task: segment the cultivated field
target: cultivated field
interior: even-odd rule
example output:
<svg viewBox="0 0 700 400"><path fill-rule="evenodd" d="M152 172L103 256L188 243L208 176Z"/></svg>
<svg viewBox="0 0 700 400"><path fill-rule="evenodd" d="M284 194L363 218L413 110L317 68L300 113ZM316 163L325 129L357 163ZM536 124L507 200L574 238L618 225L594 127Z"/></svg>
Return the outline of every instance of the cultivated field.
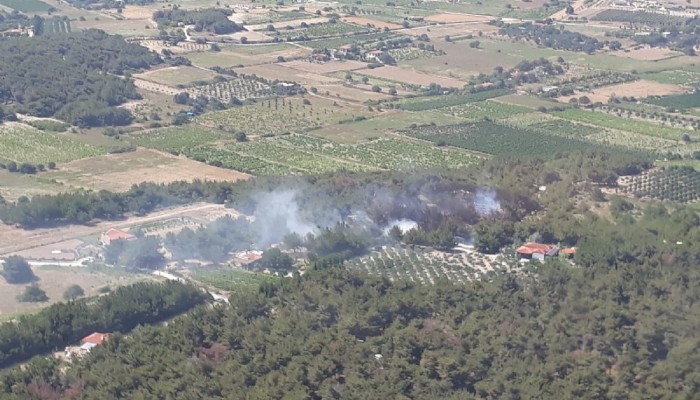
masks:
<svg viewBox="0 0 700 400"><path fill-rule="evenodd" d="M438 84L444 87L461 88L467 83L457 79L434 75L427 74L408 69L391 66L385 66L380 68L359 70L354 72L364 75L404 83L417 85L428 86L432 83Z"/></svg>
<svg viewBox="0 0 700 400"><path fill-rule="evenodd" d="M249 178L249 175L230 170L213 167L182 157L178 157L150 149L140 149L133 152L88 158L61 165L57 171L48 173L47 177L62 183L67 187L86 188L97 190L124 191L129 189L132 185L147 182L166 183L183 180L190 181L197 179L221 181L232 181Z"/></svg>
<svg viewBox="0 0 700 400"><path fill-rule="evenodd" d="M363 62L350 60L341 61L335 60L323 63L298 60L284 63L285 67L293 68L301 71L318 74L326 74L341 71L352 71L366 68L367 64Z"/></svg>

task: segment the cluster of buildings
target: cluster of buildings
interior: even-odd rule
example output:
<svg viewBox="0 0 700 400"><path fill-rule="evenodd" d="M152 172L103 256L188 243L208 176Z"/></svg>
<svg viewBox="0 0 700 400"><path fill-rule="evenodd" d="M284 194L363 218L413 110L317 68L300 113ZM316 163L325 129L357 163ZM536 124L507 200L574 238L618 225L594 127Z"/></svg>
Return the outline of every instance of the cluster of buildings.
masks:
<svg viewBox="0 0 700 400"><path fill-rule="evenodd" d="M628 11L636 11L663 14L678 17L682 17L691 18L700 14L700 10L696 9L692 9L671 5L665 5L660 2L651 0L650 1L638 0L614 0L608 6L607 8Z"/></svg>

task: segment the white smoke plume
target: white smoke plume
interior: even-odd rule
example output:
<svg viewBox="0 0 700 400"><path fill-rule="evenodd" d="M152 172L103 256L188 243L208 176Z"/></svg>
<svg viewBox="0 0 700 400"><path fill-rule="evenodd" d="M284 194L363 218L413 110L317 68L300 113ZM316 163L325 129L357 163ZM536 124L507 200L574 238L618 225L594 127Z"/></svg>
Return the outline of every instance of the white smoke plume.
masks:
<svg viewBox="0 0 700 400"><path fill-rule="evenodd" d="M297 193L295 190L285 189L262 193L255 198L257 205L253 216L255 221L253 225L258 232L260 238L257 246L266 247L273 243L279 242L289 233L295 233L303 237L317 230L317 226L308 221L303 218L297 199Z"/></svg>
<svg viewBox="0 0 700 400"><path fill-rule="evenodd" d="M474 207L477 212L482 216L488 216L499 212L502 210L496 191L493 189L480 188L475 192L474 203Z"/></svg>

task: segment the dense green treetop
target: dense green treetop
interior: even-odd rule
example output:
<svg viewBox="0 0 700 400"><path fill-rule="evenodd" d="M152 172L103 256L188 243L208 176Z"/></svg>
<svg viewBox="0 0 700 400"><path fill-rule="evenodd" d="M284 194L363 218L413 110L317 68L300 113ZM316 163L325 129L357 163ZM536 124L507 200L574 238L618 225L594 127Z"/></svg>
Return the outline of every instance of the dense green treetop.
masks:
<svg viewBox="0 0 700 400"><path fill-rule="evenodd" d="M2 275L9 284L16 284L27 283L36 279L36 278L28 262L23 258L21 256L13 255L4 260L2 271Z"/></svg>
<svg viewBox="0 0 700 400"><path fill-rule="evenodd" d="M136 44L127 43L122 37L110 35L98 30L88 30L70 34L33 37L24 37L0 39L0 52L4 55L0 61L0 101L8 103L13 111L43 117L56 117L81 126L123 125L131 122L131 114L126 110L115 107L131 99L136 99L140 97L132 81L119 76L129 71L146 69L153 65L161 62L159 56Z"/></svg>
<svg viewBox="0 0 700 400"><path fill-rule="evenodd" d="M519 273L504 273L489 280L456 284L447 281L426 285L368 277L336 267L310 272L281 282L265 284L258 294L233 294L230 306L197 310L162 327L142 328L126 338L118 337L61 373L60 365L35 361L32 368L10 371L0 377L0 392L16 400L39 388L60 397L90 399L112 398L301 399L482 399L486 398L535 399L613 399L694 398L698 385L700 289L691 283L700 279L697 263L700 259L700 221L692 210L654 206L630 211L613 222L591 217L585 221L590 226L577 253L576 266L557 260L541 264L534 262ZM680 236L689 240L683 244L675 244Z"/></svg>

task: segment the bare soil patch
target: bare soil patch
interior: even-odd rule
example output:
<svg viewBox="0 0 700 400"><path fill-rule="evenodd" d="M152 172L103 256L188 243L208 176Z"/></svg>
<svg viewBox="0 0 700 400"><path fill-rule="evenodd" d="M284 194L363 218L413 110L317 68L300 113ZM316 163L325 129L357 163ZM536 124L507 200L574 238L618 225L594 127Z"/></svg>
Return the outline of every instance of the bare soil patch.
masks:
<svg viewBox="0 0 700 400"><path fill-rule="evenodd" d="M342 21L345 22L365 26L369 24L377 28L383 29L386 28L392 30L404 28L401 25L389 22L368 18L364 17L352 16L342 17Z"/></svg>
<svg viewBox="0 0 700 400"><path fill-rule="evenodd" d="M338 99L353 102L360 102L360 103L371 100L382 100L390 98L391 96L385 93L376 93L371 91L371 85L365 89L355 87L351 87L340 84L334 84L332 85L324 85L318 87L318 94L331 99Z"/></svg>
<svg viewBox="0 0 700 400"><path fill-rule="evenodd" d="M494 18L489 16L477 15L454 13L442 13L440 14L433 15L425 18L426 21L440 23L454 23L477 22L486 22L494 20Z"/></svg>
<svg viewBox="0 0 700 400"><path fill-rule="evenodd" d="M134 152L106 155L83 159L60 165L58 170L47 175L68 186L117 191L127 191L132 185L144 182L167 183L182 180L189 181L196 179L222 181L233 181L250 178L250 175L232 170L214 167L182 157L178 157L151 149L139 149Z"/></svg>
<svg viewBox="0 0 700 400"><path fill-rule="evenodd" d="M644 80L637 81L608 86L596 89L590 92L585 92L570 96L559 97L557 100L564 103L568 103L570 99L576 97L587 96L593 102L598 102L607 103L610 97L615 96L619 97L626 96L630 97L643 98L654 95L661 96L682 93L686 91L680 86L671 84L666 84Z"/></svg>
<svg viewBox="0 0 700 400"><path fill-rule="evenodd" d="M280 79L297 82L303 85L316 86L331 83L340 83L337 78L328 77L320 74L302 71L292 68L285 67L286 62L281 64L265 64L242 68L235 70L240 74L254 74L269 79Z"/></svg>
<svg viewBox="0 0 700 400"><path fill-rule="evenodd" d="M128 5L123 8L121 14L124 18L129 19L134 19L141 20L148 19L152 18L154 12L153 8L146 7L133 5Z"/></svg>
<svg viewBox="0 0 700 400"><path fill-rule="evenodd" d="M423 72L446 76L457 77L460 79L467 79L472 76L482 73L490 74L496 66L500 66L506 69L511 68L523 59L503 53L488 52L484 50L471 48L467 42L454 42L450 43L436 40L434 44L437 49L444 51L447 54L427 59L418 59L409 61L403 63Z"/></svg>
<svg viewBox="0 0 700 400"><path fill-rule="evenodd" d="M284 67L293 68L301 71L319 74L326 74L341 71L350 71L362 69L367 67L367 63L352 60L342 61L335 60L323 63L305 61L303 60L296 60L284 63Z"/></svg>
<svg viewBox="0 0 700 400"><path fill-rule="evenodd" d="M426 86L435 83L445 87L450 87L461 88L467 83L457 79L422 73L407 69L391 66L385 66L380 68L359 70L357 72L368 76L411 84L422 85Z"/></svg>
<svg viewBox="0 0 700 400"><path fill-rule="evenodd" d="M213 79L217 74L198 68L187 66L177 66L175 67L169 67L151 70L146 72L134 75L135 78L137 78L161 84L174 86L178 84L186 84L198 81L204 81Z"/></svg>
<svg viewBox="0 0 700 400"><path fill-rule="evenodd" d="M631 58L635 60L650 61L656 61L680 55L681 54L666 48L648 47L640 47L642 48L625 49L612 52L610 54L621 57Z"/></svg>
<svg viewBox="0 0 700 400"><path fill-rule="evenodd" d="M455 37L461 37L469 34L476 35L480 32L486 34L498 31L498 27L482 23L462 23L460 24L443 25L433 26L426 26L413 28L403 31L412 35L417 35L427 34L431 39L446 37L446 36ZM438 44L436 40L433 44Z"/></svg>
<svg viewBox="0 0 700 400"><path fill-rule="evenodd" d="M273 39L269 36L268 36L261 32L248 31L246 32L239 32L226 36L232 39L240 41L244 37L250 42L269 42Z"/></svg>

